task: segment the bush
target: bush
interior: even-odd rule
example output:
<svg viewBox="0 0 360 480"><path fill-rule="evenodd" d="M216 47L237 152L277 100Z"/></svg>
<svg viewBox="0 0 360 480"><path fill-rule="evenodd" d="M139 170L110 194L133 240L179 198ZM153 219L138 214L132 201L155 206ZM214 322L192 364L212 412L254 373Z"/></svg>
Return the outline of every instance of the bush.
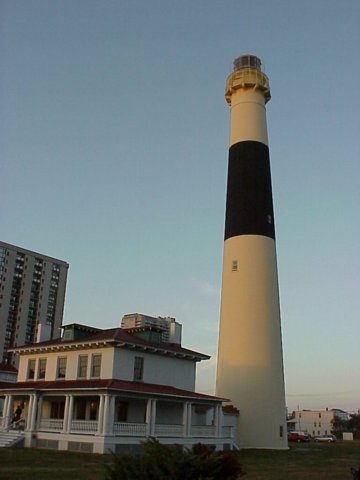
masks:
<svg viewBox="0 0 360 480"><path fill-rule="evenodd" d="M197 444L191 450L184 449L178 445L167 446L160 443L156 439L152 439L142 443L143 451L141 455L137 456L130 454L113 454L113 461L107 468L106 480L235 480L244 475L241 466L237 460L236 456L230 452L212 452L205 445Z"/></svg>

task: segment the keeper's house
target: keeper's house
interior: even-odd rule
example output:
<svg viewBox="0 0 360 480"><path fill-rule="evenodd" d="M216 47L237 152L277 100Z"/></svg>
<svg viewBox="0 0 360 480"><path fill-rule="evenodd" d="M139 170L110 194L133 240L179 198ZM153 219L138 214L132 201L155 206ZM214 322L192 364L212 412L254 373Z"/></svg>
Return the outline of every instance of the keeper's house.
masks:
<svg viewBox="0 0 360 480"><path fill-rule="evenodd" d="M17 383L0 382L0 397L3 401L3 408L0 417L0 430L5 431L20 427L25 447L37 447L100 453L111 451L136 450L140 442L150 437L156 438L163 443L190 446L199 442L221 449L232 448L234 444L237 410L228 406L222 407L224 399L195 392L196 363L210 358L203 354L183 348L180 344L164 343L160 331L154 327L99 329L77 324L63 326L63 337L59 339L13 348L12 352L20 356ZM22 410L22 420L13 424L13 413L19 405Z"/></svg>

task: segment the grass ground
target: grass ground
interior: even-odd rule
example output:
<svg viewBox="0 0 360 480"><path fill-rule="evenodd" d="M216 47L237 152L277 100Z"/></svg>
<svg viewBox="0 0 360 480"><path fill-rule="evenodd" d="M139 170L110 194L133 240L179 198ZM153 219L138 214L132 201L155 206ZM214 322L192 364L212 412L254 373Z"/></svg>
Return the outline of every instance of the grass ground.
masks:
<svg viewBox="0 0 360 480"><path fill-rule="evenodd" d="M250 450L240 452L239 456L244 470L247 474L243 479L248 480L341 480L352 480L352 476L350 471L350 467L354 467L358 468L360 465L360 442L338 442L334 444L326 444L312 443L308 444L292 445L289 451L260 451Z"/></svg>
<svg viewBox="0 0 360 480"><path fill-rule="evenodd" d="M239 452L239 460L246 474L243 480L353 480L350 471L351 466L360 467L360 442L339 442L335 444L304 444L292 446L289 451L259 451L251 450ZM32 449L22 449L0 449L0 480L104 480L105 464L111 460L109 456L92 455L88 454Z"/></svg>

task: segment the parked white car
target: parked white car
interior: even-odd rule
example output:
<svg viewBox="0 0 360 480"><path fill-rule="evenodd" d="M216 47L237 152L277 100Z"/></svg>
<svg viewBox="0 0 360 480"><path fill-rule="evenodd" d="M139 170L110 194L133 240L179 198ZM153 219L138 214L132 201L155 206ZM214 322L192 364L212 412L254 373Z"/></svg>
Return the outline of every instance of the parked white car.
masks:
<svg viewBox="0 0 360 480"><path fill-rule="evenodd" d="M336 439L335 435L329 434L330 435L326 435L318 436L314 437L314 441L317 442L326 442L331 443L336 442L337 439Z"/></svg>

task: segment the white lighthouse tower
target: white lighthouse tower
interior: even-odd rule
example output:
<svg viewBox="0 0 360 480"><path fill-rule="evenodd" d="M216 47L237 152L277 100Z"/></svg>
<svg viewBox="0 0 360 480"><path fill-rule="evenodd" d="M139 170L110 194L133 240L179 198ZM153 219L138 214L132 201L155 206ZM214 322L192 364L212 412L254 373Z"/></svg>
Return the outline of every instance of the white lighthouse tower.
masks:
<svg viewBox="0 0 360 480"><path fill-rule="evenodd" d="M244 55L234 60L234 70L227 79L225 96L230 108L230 136L224 249L216 392L218 396L228 398L240 410L237 441L240 447L282 449L288 448L280 315L274 220L265 104L271 99L268 78L261 70L261 60L253 55Z"/></svg>

